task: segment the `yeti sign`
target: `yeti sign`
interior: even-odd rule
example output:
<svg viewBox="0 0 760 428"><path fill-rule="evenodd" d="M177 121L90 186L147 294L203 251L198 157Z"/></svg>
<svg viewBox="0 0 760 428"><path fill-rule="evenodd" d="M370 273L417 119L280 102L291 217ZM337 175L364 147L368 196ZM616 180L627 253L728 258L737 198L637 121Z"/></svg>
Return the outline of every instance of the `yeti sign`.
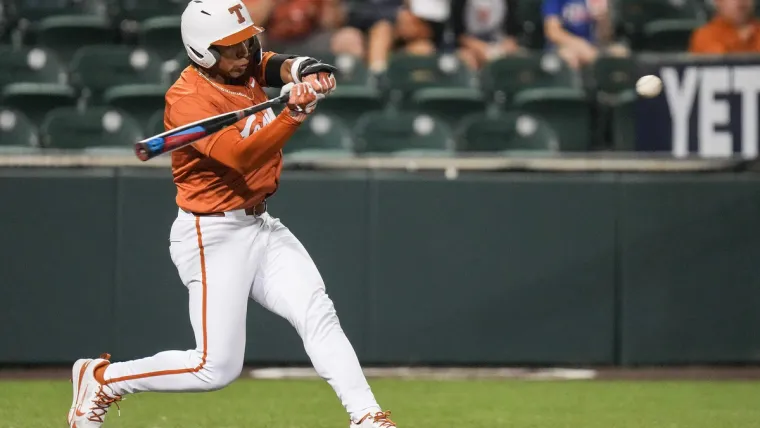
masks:
<svg viewBox="0 0 760 428"><path fill-rule="evenodd" d="M639 99L637 109L637 149L644 151L669 151L675 156L725 157L740 156L744 158L756 158L758 154L759 126L758 97L760 93L760 57L753 61L728 59L720 63L711 62L699 63L691 62L663 64L656 69L656 73L662 79L664 87L662 95L650 100Z"/></svg>

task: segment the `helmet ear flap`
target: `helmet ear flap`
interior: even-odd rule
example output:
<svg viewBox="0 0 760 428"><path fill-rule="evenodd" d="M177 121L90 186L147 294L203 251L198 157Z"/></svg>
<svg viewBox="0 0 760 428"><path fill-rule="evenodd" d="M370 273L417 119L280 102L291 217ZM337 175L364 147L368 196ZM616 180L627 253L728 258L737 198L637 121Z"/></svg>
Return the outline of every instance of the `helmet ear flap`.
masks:
<svg viewBox="0 0 760 428"><path fill-rule="evenodd" d="M202 67L207 68L211 67L218 62L219 57L214 55L213 51L210 49L206 50L207 54L200 52L188 44L186 46L190 59L197 64Z"/></svg>
<svg viewBox="0 0 760 428"><path fill-rule="evenodd" d="M260 64L262 60L263 52L262 46L260 41L257 35L255 35L250 39L249 38L248 43L252 61L257 64Z"/></svg>
<svg viewBox="0 0 760 428"><path fill-rule="evenodd" d="M210 48L209 46L209 51L214 58L214 64L218 63L219 62L221 58L221 54L219 50L216 47L212 46Z"/></svg>

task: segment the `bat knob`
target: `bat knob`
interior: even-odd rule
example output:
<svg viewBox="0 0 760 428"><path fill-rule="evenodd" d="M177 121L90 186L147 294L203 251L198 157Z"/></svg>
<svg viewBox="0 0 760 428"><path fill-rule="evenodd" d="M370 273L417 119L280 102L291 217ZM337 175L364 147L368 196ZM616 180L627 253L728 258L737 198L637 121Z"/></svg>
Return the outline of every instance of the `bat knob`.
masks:
<svg viewBox="0 0 760 428"><path fill-rule="evenodd" d="M146 161L150 159L150 157L149 153L146 149L143 144L139 143L135 145L135 153L138 158L142 161Z"/></svg>

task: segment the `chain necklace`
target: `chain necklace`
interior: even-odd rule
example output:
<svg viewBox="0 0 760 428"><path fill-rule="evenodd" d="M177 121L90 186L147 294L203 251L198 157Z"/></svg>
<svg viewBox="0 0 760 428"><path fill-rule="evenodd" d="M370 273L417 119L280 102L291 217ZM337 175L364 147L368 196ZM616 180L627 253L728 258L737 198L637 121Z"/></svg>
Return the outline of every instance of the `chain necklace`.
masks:
<svg viewBox="0 0 760 428"><path fill-rule="evenodd" d="M227 89L217 84L199 70L195 69L198 74L204 79L217 89L228 94L234 95L246 98L251 101L255 103L255 100L249 96L245 94Z"/></svg>

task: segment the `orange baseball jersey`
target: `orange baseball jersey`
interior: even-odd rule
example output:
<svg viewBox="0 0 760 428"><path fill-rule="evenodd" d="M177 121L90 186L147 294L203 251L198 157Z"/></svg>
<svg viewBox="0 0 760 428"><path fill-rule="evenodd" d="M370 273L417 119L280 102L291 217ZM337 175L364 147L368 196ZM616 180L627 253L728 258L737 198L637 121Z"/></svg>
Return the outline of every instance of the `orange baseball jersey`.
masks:
<svg viewBox="0 0 760 428"><path fill-rule="evenodd" d="M690 43L689 52L696 54L710 54L755 53L760 52L760 21L754 20L750 23L749 33L746 38L741 37L736 26L724 18L717 16L704 26L696 30L693 34Z"/></svg>
<svg viewBox="0 0 760 428"><path fill-rule="evenodd" d="M201 213L219 212L253 207L277 191L282 164L282 151L277 150L256 169L246 173L234 169L215 159L211 154L215 144L221 137L230 138L226 133L238 133L244 138L256 132L277 118L271 108L243 119L233 126L226 128L187 147L172 152L172 166L174 182L177 188L176 205L187 211ZM262 71L245 86L226 85L210 81L192 65L187 67L167 92L165 98L164 126L167 130L216 115L245 108L266 101L268 98L261 85L266 83ZM297 122L289 121L282 128L281 134L276 135L277 139L288 138L298 126ZM259 70L264 70L268 59L275 54L268 51L264 56Z"/></svg>

